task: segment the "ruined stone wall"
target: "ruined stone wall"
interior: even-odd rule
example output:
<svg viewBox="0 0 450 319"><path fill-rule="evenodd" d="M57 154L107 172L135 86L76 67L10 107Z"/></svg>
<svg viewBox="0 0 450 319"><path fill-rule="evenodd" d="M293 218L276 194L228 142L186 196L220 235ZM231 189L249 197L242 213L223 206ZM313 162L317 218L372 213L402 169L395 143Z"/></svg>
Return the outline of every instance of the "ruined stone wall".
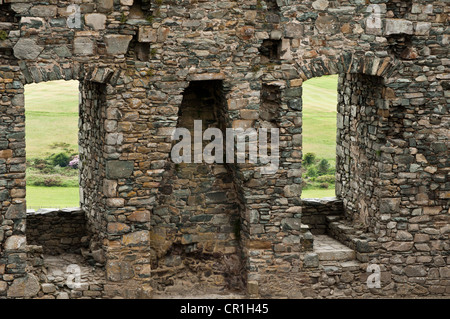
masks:
<svg viewBox="0 0 450 319"><path fill-rule="evenodd" d="M91 246L93 250L97 250L101 246L101 242L106 236L106 229L107 223L105 205L106 200L104 196L99 196L108 185L108 180L105 180L106 163L103 153L108 144L116 143L116 139L110 137L108 141L106 135L108 122L106 112L106 88L104 84L86 81L80 85L81 91L81 99L79 107L79 152L80 160L79 169L80 173L79 180L81 209L85 213L87 226L91 234L95 234L92 240Z"/></svg>
<svg viewBox="0 0 450 319"><path fill-rule="evenodd" d="M63 253L76 253L81 254L81 248L88 244L86 226L86 221L84 212L78 209L68 209L59 211L51 211L41 210L37 212L27 213L27 227L26 231L27 241L28 245L42 246L43 253L49 255L59 255Z"/></svg>
<svg viewBox="0 0 450 319"><path fill-rule="evenodd" d="M105 239L99 243L106 256L114 261L106 266L111 282L119 281L123 284L135 278L134 266L149 269L149 259L140 260L136 257L131 264L122 260L120 251L123 245L134 246L124 254L129 256L131 250L139 251L136 255L143 256L139 247L147 251L148 227L144 225L144 233L140 232L145 222L129 217L137 210L145 211L149 208L138 200L148 200L148 194L141 190L142 184L133 180L134 161L140 161L129 153L136 152L130 147L122 149L122 145L135 143L133 137L119 131L127 131L127 124L119 124L122 114L119 109L131 110L125 100L138 93L126 94L131 86L126 74L125 54L135 29L132 24L122 28L120 8L114 13L114 1L87 1L80 5L77 12L70 1L61 1L52 4L2 1L1 8L11 13L12 18L2 22L1 28L8 35L1 43L0 57L2 86L2 120L1 125L2 159L8 159L10 167L2 173L2 218L7 217L3 222L2 230L5 234L2 239L3 243L10 238L9 253L2 253L3 274L12 274L8 280L8 285L12 284L16 278L29 276L24 273L25 262L20 258L11 259L25 249L25 204L25 160L23 84L62 79L75 79L82 83L81 91L83 100L81 108L80 144L86 169L82 172L80 185L83 191L83 208L88 217L90 228L96 231L97 238ZM113 294L127 293L126 288L117 293L113 287L106 293ZM131 234L125 243L121 243L123 234ZM130 201L127 209L123 209L125 202L134 198L135 202ZM139 289L131 289L132 294L137 294ZM13 210L18 211L12 215L5 212ZM134 121L133 125L148 125ZM98 249L98 242L91 248ZM129 88L125 88L125 81L129 84ZM140 152L141 161L146 162Z"/></svg>
<svg viewBox="0 0 450 319"><path fill-rule="evenodd" d="M183 277L193 276L200 277L197 284L242 289L241 274L241 258L239 246L240 220L239 208L240 206L232 175L225 161L225 154L223 154L222 164L194 163L195 156L194 142L197 134L203 135L207 128L218 128L226 138L224 118L226 104L223 95L223 81L198 81L190 83L183 95L183 101L180 107L177 127L189 129L192 149L189 153L191 163L160 163L165 170L164 175L152 220L152 233L156 235L151 242L154 274L153 279L157 284L158 290L164 291L164 287L173 285L176 277L181 282ZM200 125L200 133L194 131L194 120L203 121ZM203 141L203 147L208 145L209 141ZM203 264L197 263L200 258ZM186 149L179 155L184 155ZM220 138L216 136L211 139Z"/></svg>
<svg viewBox="0 0 450 319"><path fill-rule="evenodd" d="M396 1L384 1L375 8L359 1L229 1L176 1L86 0L79 4L78 16L74 1L40 2L1 0L0 6L0 59L0 289L0 294L30 278L26 272L25 129L23 86L29 83L63 79L81 81L82 107L80 133L84 167L81 171L82 205L95 236L92 249L104 251L106 274L103 296L148 297L157 285L153 280L151 242L164 242L165 234L156 232L157 207L162 196L172 147L171 134L178 123L185 90L195 81L223 81L224 121L228 127L280 127L280 167L275 174L261 175L261 165L248 163L228 166L238 200L240 225L239 246L245 266L239 273L251 293L269 297L299 291L298 297L317 296L325 285L334 288L320 297L342 296L343 287L337 279L341 267L355 276L346 275L346 295L361 297L364 282L350 281L364 275L367 262L379 264L387 279L383 283L383 294L448 294L449 244L448 186L449 148L448 81L448 5L442 1L417 1L398 6ZM328 74L341 74L339 108L343 116L340 141L352 141L341 148L362 156L339 166L337 183L343 175L342 198L348 219L345 227L336 227L336 236L349 243L358 242L360 265L340 265L331 278L324 267L310 262L313 258L302 243L312 240L301 221L302 81ZM224 233L224 247L236 248L236 240L228 228ZM166 279L170 287L189 280L189 275ZM178 260L169 262L170 273L176 272ZM205 234L200 220L195 235ZM192 256L193 263L209 264L196 256ZM355 231L362 219L366 228ZM218 227L229 227L229 219ZM195 228L190 216L190 231ZM346 234L341 229L356 229Z"/></svg>
<svg viewBox="0 0 450 319"><path fill-rule="evenodd" d="M347 158L355 166L337 167L338 194L341 189L338 180L347 173L349 178L346 187L355 188L342 197L347 216L354 221L338 227L333 226L330 232L356 250L360 261L382 264L383 284L381 295L442 293L446 292L448 261L444 248L448 243L448 230L444 225L448 219L448 191L444 184L432 186L433 180L440 179L438 171L447 165L442 157L439 165L434 159L440 152L448 153L448 127L446 81L448 70L445 46L448 40L448 35L433 28L448 20L442 3L425 4L416 2L410 9L401 10L405 20L389 19L395 15L386 11L383 3L379 5L380 29L375 29L364 19L370 12L352 2L340 3L329 1L303 2L280 8L284 16L296 16L286 22L281 51L282 60L293 61L285 70L293 64L303 80L327 74L341 74L338 110L345 109L345 105L363 106L368 114L354 113L358 116L369 116L350 127L351 111L341 119L340 125L349 132L342 137L338 151L351 148L351 144L342 143L346 138L353 143L354 156ZM280 290L300 291L299 296L327 296L330 291L338 291L347 285L340 284L336 277L321 284L328 275L307 270L311 256L302 258L300 275L288 275L295 284L283 286ZM272 294L269 282L276 281L277 276L260 276L260 283L265 281L267 288L259 288L267 294ZM420 240L424 231L435 233L435 239L423 245L414 239ZM404 262L409 254L413 267L397 267L389 262ZM366 288L362 279L350 295L361 295ZM357 272L361 273L368 264L363 264ZM292 35L303 34L301 40ZM391 268L395 268L395 276L391 276ZM410 268L421 270L414 274ZM420 279L412 278L420 273ZM335 288L328 291L326 286ZM428 156L434 164L429 164ZM424 259L431 262L423 264ZM436 283L440 288L433 288Z"/></svg>
<svg viewBox="0 0 450 319"><path fill-rule="evenodd" d="M343 204L342 199L332 198L323 198L319 199L302 199L302 206L301 219L303 224L308 225L310 230L313 235L317 235L324 234L328 233L328 227L327 216L340 216L344 215L344 208Z"/></svg>
<svg viewBox="0 0 450 319"><path fill-rule="evenodd" d="M379 182L378 178L381 161L381 147L385 142L385 127L390 124L382 120L387 108L383 95L383 86L379 77L348 74L340 77L338 87L339 94L337 120L336 179L336 192L343 201L345 211L348 217L372 229L378 216L375 212L378 208L378 194L375 190Z"/></svg>

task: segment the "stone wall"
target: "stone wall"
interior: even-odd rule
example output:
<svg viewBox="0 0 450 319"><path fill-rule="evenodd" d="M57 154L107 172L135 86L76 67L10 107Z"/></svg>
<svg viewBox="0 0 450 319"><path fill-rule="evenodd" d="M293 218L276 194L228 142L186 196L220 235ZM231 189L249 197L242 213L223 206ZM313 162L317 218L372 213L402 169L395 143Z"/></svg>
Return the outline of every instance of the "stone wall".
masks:
<svg viewBox="0 0 450 319"><path fill-rule="evenodd" d="M27 228L26 233L28 245L42 246L43 253L49 255L59 255L65 253L74 253L81 254L81 248L85 248L88 243L86 227L86 221L84 212L79 209L66 209L62 210L40 210L36 212L27 211Z"/></svg>
<svg viewBox="0 0 450 319"><path fill-rule="evenodd" d="M178 153L183 156L187 151L192 163L175 163L162 161L154 164L154 168L165 168L164 178L160 186L160 194L157 199L152 220L152 261L155 285L161 290L173 283L173 275L186 272L186 278L191 271L191 276L201 277L200 283L204 286L226 286L236 289L242 289L240 250L239 245L240 205L230 170L226 163L194 163L196 154L194 142L198 135L194 130L194 120L202 121L199 126L201 136L208 128L218 128L226 136L224 119L225 105L222 81L195 81L185 90L179 112L177 127L189 129L191 139L191 152L186 149ZM196 264L199 258L203 260L203 265ZM206 139L202 144L205 148L209 143ZM179 140L187 138L184 136Z"/></svg>
<svg viewBox="0 0 450 319"><path fill-rule="evenodd" d="M390 123L387 118L389 113L387 104L383 97L383 87L381 78L372 76L353 74L348 74L340 77L338 86L339 96L338 100L337 127L336 170L336 193L342 200L348 217L372 229L377 219L378 195L376 188L379 183L379 172L382 159L381 146L385 144L387 127Z"/></svg>
<svg viewBox="0 0 450 319"><path fill-rule="evenodd" d="M309 226L312 234L315 235L326 234L328 230L327 216L340 216L344 215L344 208L343 203L341 199L333 198L322 198L320 199L302 199L302 223Z"/></svg>
<svg viewBox="0 0 450 319"><path fill-rule="evenodd" d="M245 267L236 270L250 293L270 297L301 287L311 289L296 296L317 296L326 283L341 290L336 272L331 279L324 265L305 267L309 262L312 239L301 216L302 116L302 84L310 78L339 73L339 123L337 184L345 212L344 227L335 227L335 236L349 243L357 241L362 265L341 269L353 273L347 279L365 275L366 263L377 263L388 276L381 291L387 295L399 292L411 295L448 294L449 244L449 113L448 4L439 0L410 2L387 1L370 4L352 0L336 1L309 0L305 1L142 1L120 0L52 1L1 0L0 6L0 124L0 295L5 296L9 287L20 285L29 275L26 270L25 131L24 84L62 79L81 81L80 127L82 207L93 235L90 247L105 264L106 274L103 296L149 297L166 270L175 276L162 281L174 290L192 280L191 272L176 271L181 257L190 265L210 265L225 253L241 252L238 261ZM223 175L200 171L196 178L207 178L229 212L201 213L209 208L187 209L183 220L177 209L195 207L195 195L188 204L182 203L186 190L197 190L179 182L180 193L172 198L171 211L159 208L168 189L165 185L174 172L170 165L171 135L178 123L186 89L196 81L222 81L220 122L227 127L280 128L280 166L276 174L262 175L262 164L240 163L226 167ZM207 261L204 254L187 256L183 246L172 245L174 237L192 240L196 235L203 244L220 243ZM162 250L175 257L162 260L151 243L165 244L166 234L154 227L165 223L176 233ZM346 287L348 296L360 297L363 282L351 281ZM239 236L234 236L230 226L239 219ZM210 238L204 235L218 229L220 233ZM204 281L208 283L207 272L201 271ZM192 167L176 174L190 174Z"/></svg>
<svg viewBox="0 0 450 319"><path fill-rule="evenodd" d="M81 208L86 216L87 227L93 236L90 246L92 250L98 250L103 248L101 242L106 236L106 228L107 224L106 213L106 201L105 196L97 196L103 193L105 189L106 194L111 194L115 197L110 185L115 183L106 179L106 160L104 156L104 150L112 145L117 144L117 134L105 135L115 127L114 120L115 114L106 114L106 85L99 83L85 81L80 83L81 95L81 99L79 107L79 155L80 161L79 168L80 174L79 178Z"/></svg>

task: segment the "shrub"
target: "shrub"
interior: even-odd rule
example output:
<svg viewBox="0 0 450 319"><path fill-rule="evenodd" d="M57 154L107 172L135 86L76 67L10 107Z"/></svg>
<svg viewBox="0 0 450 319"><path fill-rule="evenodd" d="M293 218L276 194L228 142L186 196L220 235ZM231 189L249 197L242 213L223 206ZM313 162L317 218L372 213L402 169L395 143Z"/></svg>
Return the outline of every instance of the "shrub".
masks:
<svg viewBox="0 0 450 319"><path fill-rule="evenodd" d="M312 178L317 177L317 169L314 167L309 167L307 171L306 176Z"/></svg>
<svg viewBox="0 0 450 319"><path fill-rule="evenodd" d="M63 186L62 180L58 177L53 176L37 175L35 176L29 176L27 179L27 185L38 186L54 187L55 186Z"/></svg>
<svg viewBox="0 0 450 319"><path fill-rule="evenodd" d="M324 175L317 177L316 181L322 183L334 183L335 181L335 176L333 175Z"/></svg>
<svg viewBox="0 0 450 319"><path fill-rule="evenodd" d="M314 164L315 160L316 162L316 157L315 153L306 153L304 156L304 162L305 166L308 166Z"/></svg>
<svg viewBox="0 0 450 319"><path fill-rule="evenodd" d="M59 154L54 154L49 158L52 164L55 166L65 167L68 166L68 165L70 161L70 156L65 153L57 153Z"/></svg>
<svg viewBox="0 0 450 319"><path fill-rule="evenodd" d="M73 168L76 169L78 168L79 164L79 157L77 154L76 157L75 155L71 161L70 161L68 165Z"/></svg>
<svg viewBox="0 0 450 319"><path fill-rule="evenodd" d="M323 175L327 174L329 167L330 169L330 165L329 163L326 159L322 159L319 163L317 168L319 175Z"/></svg>
<svg viewBox="0 0 450 319"><path fill-rule="evenodd" d="M56 178L50 177L44 179L44 186L48 187L61 186L62 186L62 184L61 180Z"/></svg>
<svg viewBox="0 0 450 319"><path fill-rule="evenodd" d="M318 186L323 189L328 189L329 188L329 184L327 183L322 183Z"/></svg>

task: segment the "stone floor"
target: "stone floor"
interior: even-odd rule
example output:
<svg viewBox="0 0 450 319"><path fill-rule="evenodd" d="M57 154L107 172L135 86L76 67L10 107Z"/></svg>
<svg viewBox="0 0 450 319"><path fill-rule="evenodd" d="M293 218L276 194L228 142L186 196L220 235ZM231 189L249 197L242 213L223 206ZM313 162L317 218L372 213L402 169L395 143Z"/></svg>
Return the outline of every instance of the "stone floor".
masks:
<svg viewBox="0 0 450 319"><path fill-rule="evenodd" d="M100 268L88 265L85 260L81 255L71 254L64 254L56 256L44 255L44 274L40 276L42 289L40 297L61 299L76 298L96 298L101 297L104 283L104 271Z"/></svg>
<svg viewBox="0 0 450 319"><path fill-rule="evenodd" d="M40 279L42 287L38 297L55 299L101 298L105 277L104 270L95 266L89 265L81 255L71 254L65 254L57 256L50 256L46 255L44 259L44 271ZM337 263L343 266L357 268L357 264L345 264L355 262L355 252L349 248L332 238L326 235L314 235L314 252L317 254L322 265L332 264ZM189 283L182 280L177 280L175 285L160 294L156 293L154 298L177 299L190 298L225 299L240 299L246 297L238 293L234 293L226 290L222 291L216 290L200 289L200 287L191 287L192 283ZM192 291L199 292L193 296Z"/></svg>
<svg viewBox="0 0 450 319"><path fill-rule="evenodd" d="M325 235L314 235L314 251L318 256L320 261L350 261L355 259L356 257L355 251L351 249L334 239L329 236Z"/></svg>

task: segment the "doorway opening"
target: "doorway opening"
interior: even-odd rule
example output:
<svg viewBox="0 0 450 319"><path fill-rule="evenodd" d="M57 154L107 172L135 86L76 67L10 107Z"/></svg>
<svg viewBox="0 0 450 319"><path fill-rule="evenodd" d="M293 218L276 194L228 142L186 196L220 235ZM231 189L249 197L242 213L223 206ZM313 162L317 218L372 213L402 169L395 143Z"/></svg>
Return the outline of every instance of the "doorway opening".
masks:
<svg viewBox="0 0 450 319"><path fill-rule="evenodd" d="M79 166L78 143L79 99L79 81L62 81L45 82L36 84L30 84L25 87L26 143L27 209L34 209L49 208L56 209L80 206L79 193Z"/></svg>
<svg viewBox="0 0 450 319"><path fill-rule="evenodd" d="M303 85L303 93L302 97L303 105L302 136L303 166L302 172L303 180L303 185L302 198L314 198L335 197L335 182L337 115L338 87L338 75L332 75L330 76L323 76L306 81Z"/></svg>

